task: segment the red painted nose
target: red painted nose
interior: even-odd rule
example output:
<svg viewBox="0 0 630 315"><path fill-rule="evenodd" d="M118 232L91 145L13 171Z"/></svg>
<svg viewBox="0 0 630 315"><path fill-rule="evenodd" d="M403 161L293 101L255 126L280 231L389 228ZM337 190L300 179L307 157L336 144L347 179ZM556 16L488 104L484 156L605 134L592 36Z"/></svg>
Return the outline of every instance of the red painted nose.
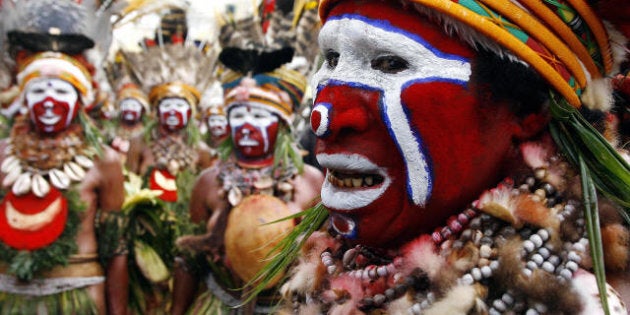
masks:
<svg viewBox="0 0 630 315"><path fill-rule="evenodd" d="M334 137L341 131L345 129L351 130L357 132L365 131L369 126L370 118L368 109L370 104L377 104L380 96L380 92L344 85L330 85L321 89L316 97L315 104L312 110L310 119L311 127L316 136L320 138Z"/></svg>

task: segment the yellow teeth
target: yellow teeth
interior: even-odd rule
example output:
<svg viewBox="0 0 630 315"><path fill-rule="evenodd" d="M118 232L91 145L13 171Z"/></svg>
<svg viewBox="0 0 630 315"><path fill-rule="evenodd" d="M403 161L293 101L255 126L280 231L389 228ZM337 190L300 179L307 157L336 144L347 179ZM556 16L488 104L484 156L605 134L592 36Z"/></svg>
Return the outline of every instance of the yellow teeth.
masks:
<svg viewBox="0 0 630 315"><path fill-rule="evenodd" d="M337 177L330 172L328 172L327 179L334 187L349 188L370 187L374 185L374 179L373 175L352 175L346 176L342 179Z"/></svg>

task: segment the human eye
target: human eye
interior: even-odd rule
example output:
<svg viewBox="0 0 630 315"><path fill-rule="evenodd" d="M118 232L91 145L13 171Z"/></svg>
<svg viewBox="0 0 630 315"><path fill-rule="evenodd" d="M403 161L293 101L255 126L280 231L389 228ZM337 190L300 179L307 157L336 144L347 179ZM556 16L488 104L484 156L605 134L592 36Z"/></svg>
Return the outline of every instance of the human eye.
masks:
<svg viewBox="0 0 630 315"><path fill-rule="evenodd" d="M380 71L384 73L394 74L405 70L409 68L409 62L401 57L393 55L387 55L385 56L381 56L374 58L371 62L371 68Z"/></svg>
<svg viewBox="0 0 630 315"><path fill-rule="evenodd" d="M339 56L340 56L338 52L331 50L329 50L325 52L325 62L328 68L330 69L334 69L337 65L339 60Z"/></svg>

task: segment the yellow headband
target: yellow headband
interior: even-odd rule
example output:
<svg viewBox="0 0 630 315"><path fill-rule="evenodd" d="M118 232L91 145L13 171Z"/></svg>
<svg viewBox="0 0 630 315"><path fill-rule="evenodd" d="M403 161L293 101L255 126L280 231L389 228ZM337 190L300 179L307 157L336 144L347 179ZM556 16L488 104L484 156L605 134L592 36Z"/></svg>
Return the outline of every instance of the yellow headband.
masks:
<svg viewBox="0 0 630 315"><path fill-rule="evenodd" d="M195 88L189 85L183 83L177 82L168 83L159 85L152 88L149 94L149 101L153 107L156 107L161 99L172 97L185 99L190 105L194 115L196 112L196 108L200 99L200 95L199 91Z"/></svg>

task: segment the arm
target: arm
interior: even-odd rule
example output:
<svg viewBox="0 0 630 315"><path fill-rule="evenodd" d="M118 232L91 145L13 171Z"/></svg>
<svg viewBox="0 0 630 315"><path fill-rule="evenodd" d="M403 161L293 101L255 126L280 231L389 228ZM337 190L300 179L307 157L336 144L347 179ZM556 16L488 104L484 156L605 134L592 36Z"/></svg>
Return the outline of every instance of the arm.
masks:
<svg viewBox="0 0 630 315"><path fill-rule="evenodd" d="M124 198L124 177L122 173L122 165L118 154L109 147L104 147L104 154L96 165L100 175L100 182L98 188L98 199L99 205L102 211L116 212L120 211ZM128 287L127 256L125 252L114 256L108 261L106 268L106 295L108 314L126 314L128 297Z"/></svg>
<svg viewBox="0 0 630 315"><path fill-rule="evenodd" d="M140 168L142 157L143 148L144 146L142 138L138 136L130 139L130 147L127 156L125 165L128 170L137 174L140 174Z"/></svg>
<svg viewBox="0 0 630 315"><path fill-rule="evenodd" d="M173 274L173 305L171 309L171 315L178 315L185 314L188 309L193 302L198 286L200 275L195 272L194 268L190 268L186 263L185 259L181 257L177 257L175 262ZM208 169L200 174L193 188L189 205L189 209L191 221L195 223L201 223L208 222L211 210L210 205L211 203L209 191L217 189L216 180L216 171L213 169ZM205 236L186 236L178 239L177 246L198 252L202 252L207 244Z"/></svg>

